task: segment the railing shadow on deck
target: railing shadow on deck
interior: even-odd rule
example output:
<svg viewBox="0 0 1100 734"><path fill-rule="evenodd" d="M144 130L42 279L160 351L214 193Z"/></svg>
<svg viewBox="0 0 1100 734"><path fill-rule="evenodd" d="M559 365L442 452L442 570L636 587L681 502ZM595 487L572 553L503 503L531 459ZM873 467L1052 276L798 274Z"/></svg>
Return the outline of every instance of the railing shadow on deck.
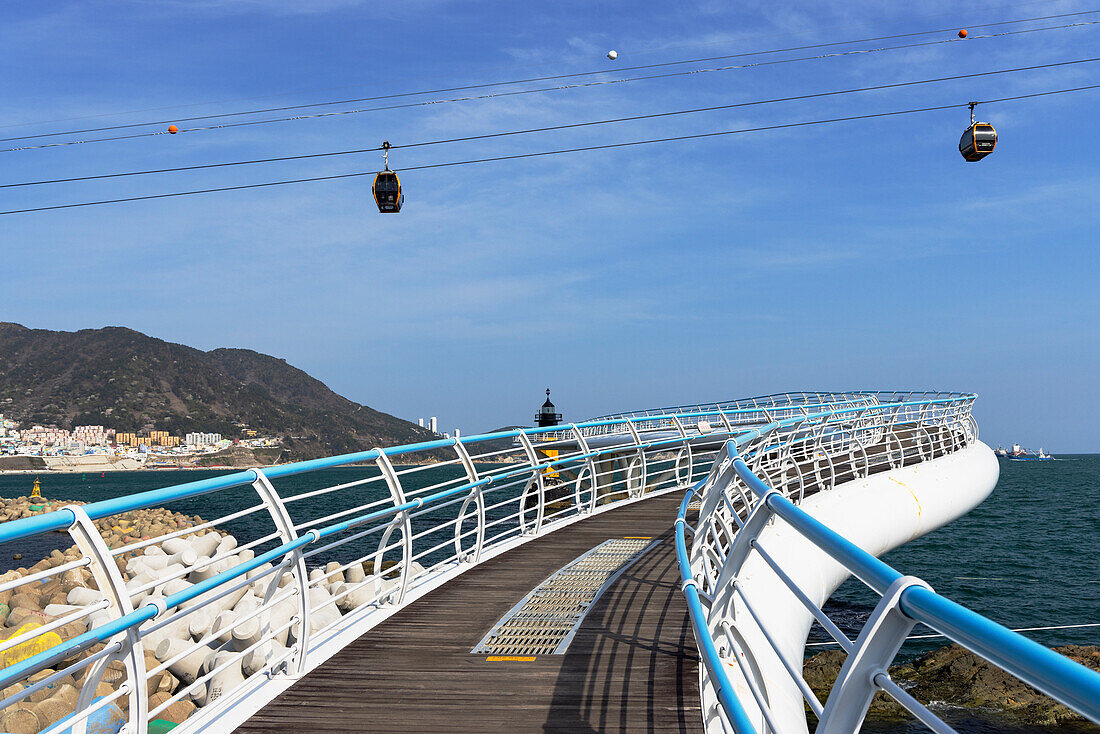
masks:
<svg viewBox="0 0 1100 734"><path fill-rule="evenodd" d="M662 535L658 544L627 569L603 595L585 619L568 650L557 681L549 715L542 728L547 732L614 732L701 731L697 666L698 656L678 581L679 575L671 530Z"/></svg>

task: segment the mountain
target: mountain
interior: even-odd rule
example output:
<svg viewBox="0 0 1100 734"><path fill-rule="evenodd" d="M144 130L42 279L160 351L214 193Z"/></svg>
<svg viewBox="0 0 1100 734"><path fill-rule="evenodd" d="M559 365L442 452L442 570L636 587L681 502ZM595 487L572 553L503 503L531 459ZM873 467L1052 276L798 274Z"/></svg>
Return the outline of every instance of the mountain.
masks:
<svg viewBox="0 0 1100 734"><path fill-rule="evenodd" d="M157 339L127 328L113 327L66 332L26 328L17 324L0 322L0 413L24 423L38 423L71 429L75 425L104 425L119 431L166 430L177 436L193 431L216 432L230 438L240 436L245 427L280 436L293 461L378 447L434 439L434 435L416 425L342 397L311 376L277 358L249 350L221 348L207 352Z"/></svg>

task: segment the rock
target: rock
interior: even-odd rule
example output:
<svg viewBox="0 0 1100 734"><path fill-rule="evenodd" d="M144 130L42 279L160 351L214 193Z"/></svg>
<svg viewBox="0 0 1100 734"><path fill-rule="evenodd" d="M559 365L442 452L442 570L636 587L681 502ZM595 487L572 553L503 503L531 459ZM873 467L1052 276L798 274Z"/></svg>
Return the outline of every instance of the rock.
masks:
<svg viewBox="0 0 1100 734"><path fill-rule="evenodd" d="M9 605L12 609L21 608L31 610L40 611L41 607L38 594L22 591L13 595L9 601Z"/></svg>
<svg viewBox="0 0 1100 734"><path fill-rule="evenodd" d="M34 707L44 727L50 726L74 711L74 705L55 696L52 696L37 703Z"/></svg>
<svg viewBox="0 0 1100 734"><path fill-rule="evenodd" d="M68 704L71 710L76 707L79 697L79 689L72 685L67 684L63 684L58 687L54 697Z"/></svg>
<svg viewBox="0 0 1100 734"><path fill-rule="evenodd" d="M158 717L164 720L176 723L181 723L197 709L195 705L191 700L183 699L172 704L159 714Z"/></svg>
<svg viewBox="0 0 1100 734"><path fill-rule="evenodd" d="M21 704L6 710L0 720L0 729L11 734L35 734L44 728L45 723L36 711L28 705Z"/></svg>
<svg viewBox="0 0 1100 734"><path fill-rule="evenodd" d="M1036 726L1053 726L1084 722L1085 718L1063 705L1058 703L983 659L957 645L951 645L928 653L916 659L909 665L891 669L894 680L908 680L912 685L910 692L920 700L940 700L978 710L992 709L1014 723ZM1070 645L1053 649L1095 671L1100 671L1100 646Z"/></svg>
<svg viewBox="0 0 1100 734"><path fill-rule="evenodd" d="M17 580L21 576L13 570L0 574L0 583L5 583ZM0 591L0 603L7 604L16 591L13 589L7 589L3 591Z"/></svg>
<svg viewBox="0 0 1100 734"><path fill-rule="evenodd" d="M1085 725L1084 717L1051 699L976 655L957 645L949 645L923 655L906 664L890 668L891 678L919 700L926 703L936 701L967 709L970 716L989 719L994 727ZM804 677L819 699L824 703L846 657L842 651L830 650L813 656L804 663ZM897 721L911 718L903 708L880 691L873 701L867 716L868 721ZM1100 646L1069 645L1054 650L1096 671L1100 671Z"/></svg>
<svg viewBox="0 0 1100 734"><path fill-rule="evenodd" d="M821 703L825 703L833 685L846 658L846 654L840 650L829 650L813 656L804 663L803 676ZM905 709L884 693L879 692L873 699L867 715L868 720L897 722L912 718ZM816 718L806 705L807 719L816 725Z"/></svg>
<svg viewBox="0 0 1100 734"><path fill-rule="evenodd" d="M152 692L162 692L175 693L180 681L167 670L165 670L153 677L149 683L149 690ZM156 666L149 666L150 669Z"/></svg>
<svg viewBox="0 0 1100 734"><path fill-rule="evenodd" d="M31 694L24 700L35 703L40 702L48 698L56 696L63 686L67 686L71 687L74 681L70 674ZM29 677L26 682L29 685L39 682L55 673L54 669L44 669Z"/></svg>
<svg viewBox="0 0 1100 734"><path fill-rule="evenodd" d="M110 684L113 687L117 687L126 677L126 665L120 660L113 660L107 664L100 681Z"/></svg>
<svg viewBox="0 0 1100 734"><path fill-rule="evenodd" d="M167 701L171 698L171 694L165 691L157 691L150 694L148 701L148 709L150 712Z"/></svg>

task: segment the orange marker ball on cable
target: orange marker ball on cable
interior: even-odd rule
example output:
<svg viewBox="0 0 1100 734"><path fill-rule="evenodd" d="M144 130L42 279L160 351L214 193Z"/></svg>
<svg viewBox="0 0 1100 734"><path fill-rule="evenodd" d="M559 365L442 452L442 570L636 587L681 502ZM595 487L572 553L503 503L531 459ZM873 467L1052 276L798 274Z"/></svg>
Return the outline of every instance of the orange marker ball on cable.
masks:
<svg viewBox="0 0 1100 734"><path fill-rule="evenodd" d="M968 32L966 29L962 29L958 31L958 37L961 38L965 38L968 36Z"/></svg>
<svg viewBox="0 0 1100 734"><path fill-rule="evenodd" d="M171 134L176 134L178 131L178 127L174 124L169 126L167 130Z"/></svg>

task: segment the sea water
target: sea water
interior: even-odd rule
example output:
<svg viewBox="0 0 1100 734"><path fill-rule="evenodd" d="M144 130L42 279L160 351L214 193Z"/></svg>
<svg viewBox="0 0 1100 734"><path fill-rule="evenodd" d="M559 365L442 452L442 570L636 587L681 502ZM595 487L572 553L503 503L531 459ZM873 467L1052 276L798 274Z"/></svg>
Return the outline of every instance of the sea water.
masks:
<svg viewBox="0 0 1100 734"><path fill-rule="evenodd" d="M1100 623L1100 455L1066 455L1049 462L1000 460L1000 478L991 496L966 516L886 554L882 559L900 572L924 579L939 593L1011 629ZM849 580L840 588L824 609L851 638L856 634L877 600L858 580ZM967 734L1013 734L1060 731L1051 727L1017 727L946 705L935 709L958 731ZM1100 627L1020 632L1046 646L1100 644ZM897 661L906 660L950 643L944 638L908 641L901 649ZM863 731L887 734L912 734L929 730L916 723L900 725L865 725ZM827 633L815 625L810 642L828 641ZM931 634L935 631L918 624L913 635ZM807 655L829 648L809 646Z"/></svg>
<svg viewBox="0 0 1100 734"><path fill-rule="evenodd" d="M941 594L1009 628L1037 627L1100 623L1100 465L1100 455L1068 455L1049 462L1017 462L1000 459L1000 478L991 496L969 514L883 556L884 561L902 573L922 578ZM838 625L853 633L865 617L863 585L853 579L839 589L829 607L838 611ZM1026 632L1027 636L1049 646L1072 644L1100 644L1100 627ZM908 644L903 652L911 655L946 643L942 640ZM924 627L913 634L932 632Z"/></svg>

